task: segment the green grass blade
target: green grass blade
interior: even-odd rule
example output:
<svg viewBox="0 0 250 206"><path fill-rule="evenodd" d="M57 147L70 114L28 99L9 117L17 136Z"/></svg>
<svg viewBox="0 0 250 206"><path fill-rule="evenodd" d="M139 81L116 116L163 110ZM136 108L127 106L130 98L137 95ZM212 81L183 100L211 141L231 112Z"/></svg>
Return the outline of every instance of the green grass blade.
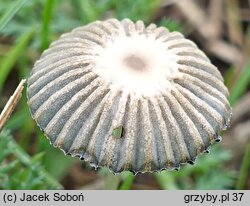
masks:
<svg viewBox="0 0 250 206"><path fill-rule="evenodd" d="M13 4L3 15L0 19L0 31L4 28L11 19L22 7L27 1L30 1L28 0L19 0L14 3Z"/></svg>
<svg viewBox="0 0 250 206"><path fill-rule="evenodd" d="M236 187L237 190L241 190L245 189L246 184L250 169L250 160L249 162L250 156L250 143L249 143L244 155L242 165L241 163L241 167L239 177L237 182Z"/></svg>
<svg viewBox="0 0 250 206"><path fill-rule="evenodd" d="M77 17L83 21L83 23L88 23L98 19L99 17L99 13L97 12L97 8L95 7L95 3L90 2L92 1L87 0L81 1L75 0L71 0L72 5L76 13Z"/></svg>
<svg viewBox="0 0 250 206"><path fill-rule="evenodd" d="M0 94L1 92L4 84L9 74L17 60L23 53L26 47L34 32L33 33L33 30L22 35L18 40L17 44L13 47L5 58L3 58L0 64Z"/></svg>
<svg viewBox="0 0 250 206"><path fill-rule="evenodd" d="M115 175L109 171L108 171L107 175L105 177L105 189L108 190L116 190L120 182L120 175Z"/></svg>
<svg viewBox="0 0 250 206"><path fill-rule="evenodd" d="M134 175L132 172L125 172L121 174L124 176L124 180L119 189L120 190L129 190L131 187L134 181L135 176Z"/></svg>
<svg viewBox="0 0 250 206"><path fill-rule="evenodd" d="M8 149L11 150L19 161L26 166L31 169L33 168L34 164L31 157L22 149L14 139L10 136L8 131L5 130L0 133L0 138L7 138L8 140ZM38 171L39 176L43 177L46 182L50 187L52 189L61 189L63 188L61 184L56 180L46 171L42 168L40 167Z"/></svg>
<svg viewBox="0 0 250 206"><path fill-rule="evenodd" d="M0 165L0 174L8 173L9 171L15 167L18 163L18 162L19 161L15 160L7 164L2 165L4 164Z"/></svg>
<svg viewBox="0 0 250 206"><path fill-rule="evenodd" d="M171 32L173 31L177 31L182 32L181 27L182 29L182 25L178 22L175 20L168 18L169 19L165 18L164 18L160 21L160 25L168 28L170 32L171 30Z"/></svg>
<svg viewBox="0 0 250 206"><path fill-rule="evenodd" d="M248 62L245 67L240 76L238 80L234 86L231 91L231 94L229 100L232 106L233 105L234 105L241 96L247 89L247 88L250 83L250 62Z"/></svg>
<svg viewBox="0 0 250 206"><path fill-rule="evenodd" d="M82 8L82 1L75 0L71 0L71 3L74 10L74 13L78 19L79 19L83 22L85 23L86 17L85 19L85 15Z"/></svg>
<svg viewBox="0 0 250 206"><path fill-rule="evenodd" d="M54 5L55 0L47 0L43 11L42 18L42 23L41 40L41 49L43 50L47 48L49 46L50 42L50 24L52 17L52 13Z"/></svg>
<svg viewBox="0 0 250 206"><path fill-rule="evenodd" d="M174 178L172 173L169 171L163 171L159 173L157 173L156 172L155 177L161 188L161 189L166 190L174 190L178 189L178 185L177 187L176 182Z"/></svg>
<svg viewBox="0 0 250 206"><path fill-rule="evenodd" d="M224 76L224 82L227 87L230 88L232 87L233 78L235 77L235 68L233 67L232 67L228 68L228 69Z"/></svg>

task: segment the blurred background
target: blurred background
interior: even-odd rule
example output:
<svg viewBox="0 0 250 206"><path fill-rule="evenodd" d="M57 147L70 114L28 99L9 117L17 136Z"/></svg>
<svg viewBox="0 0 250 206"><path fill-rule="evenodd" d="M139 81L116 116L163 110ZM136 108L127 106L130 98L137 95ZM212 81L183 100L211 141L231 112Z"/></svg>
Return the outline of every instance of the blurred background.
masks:
<svg viewBox="0 0 250 206"><path fill-rule="evenodd" d="M0 189L148 189L250 189L250 0L126 0L122 1L110 0L63 0L0 0L0 110L2 110L22 78L27 78L34 63L53 40L57 39L60 35L78 26L84 25L95 20L113 17L120 19L127 18L144 20L146 24L152 23L165 26L172 31L180 31L188 38L194 41L208 56L224 76L225 82L230 92L230 102L233 108L233 116L230 129L222 134L223 141L212 146L210 154L204 154L199 156L195 164L182 166L181 171L166 171L155 174L141 174L134 176L129 172L124 172L119 175L114 175L104 168L95 171L87 164L77 159L66 156L59 150L52 147L31 118L28 109L25 91L17 107L0 135Z"/></svg>

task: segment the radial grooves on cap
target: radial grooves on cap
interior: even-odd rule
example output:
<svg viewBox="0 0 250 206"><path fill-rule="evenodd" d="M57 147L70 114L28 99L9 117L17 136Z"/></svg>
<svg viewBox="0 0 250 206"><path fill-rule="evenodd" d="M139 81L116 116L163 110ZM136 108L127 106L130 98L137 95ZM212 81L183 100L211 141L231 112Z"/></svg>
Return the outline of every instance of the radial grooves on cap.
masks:
<svg viewBox="0 0 250 206"><path fill-rule="evenodd" d="M101 147L102 152L101 153L98 159L104 165L106 165L114 170L115 170L115 165L116 165L115 161L118 161L117 156L117 150L114 149L117 145L117 143L121 145L120 140L125 138L123 137L127 135L125 133L124 122L127 105L127 95L129 95L125 93L121 94L119 92L120 99L117 110L113 116L110 129L108 133L108 135L103 144ZM119 126L121 126L123 131L122 132L122 136L119 138L115 137L112 135L112 131Z"/></svg>
<svg viewBox="0 0 250 206"><path fill-rule="evenodd" d="M124 135L122 139L116 140L116 145L115 143L114 150L112 152L112 159L109 161L112 161L112 165L109 165L109 169L110 168L115 172L120 172L124 170L126 159L125 160L127 152L126 150L127 138L129 138L129 136L125 136ZM126 125L125 118L123 123L124 129ZM125 130L126 134L127 135L127 131L126 132ZM126 106L128 106L127 104Z"/></svg>
<svg viewBox="0 0 250 206"><path fill-rule="evenodd" d="M111 35L112 33L112 29L110 28L112 28L110 24L109 25L106 21L98 24L97 23L98 27L99 27L103 29L107 35Z"/></svg>
<svg viewBox="0 0 250 206"><path fill-rule="evenodd" d="M97 25L94 27L95 26L87 28L83 31L79 31L77 32L82 32L87 31L96 35L97 35L105 41L105 39L106 35L108 35L105 30ZM107 34L105 35L103 35L105 33ZM104 45L103 43L102 46Z"/></svg>
<svg viewBox="0 0 250 206"><path fill-rule="evenodd" d="M59 42L46 50L44 52L42 55L42 57L45 57L49 53L53 53L52 51L58 48L61 48L66 46L76 48L80 48L79 47L84 49L84 51L94 51L94 49L93 48L89 48L89 44L83 43L85 42L77 41L79 42L71 41L72 42L66 41L59 41ZM94 35L96 35L95 33ZM74 47L73 46L74 44Z"/></svg>
<svg viewBox="0 0 250 206"><path fill-rule="evenodd" d="M115 34L120 35L124 35L125 34L124 29L120 22L119 21L115 19L111 19L111 20L107 22L112 25L113 25L114 29L112 33L114 32Z"/></svg>
<svg viewBox="0 0 250 206"><path fill-rule="evenodd" d="M195 50L189 47L182 47L180 48L175 48L171 49L171 53L172 52L177 55L180 56L189 56L197 58L207 62L211 62L210 61L206 56L204 53L199 50Z"/></svg>
<svg viewBox="0 0 250 206"><path fill-rule="evenodd" d="M150 33L154 31L157 27L156 24L152 23L151 24L147 26L145 31L146 33Z"/></svg>
<svg viewBox="0 0 250 206"><path fill-rule="evenodd" d="M53 71L56 70L55 72L60 72L60 70L64 70L65 73L68 70L72 69L77 65L79 65L84 66L84 70L88 70L89 69L88 65L90 61L86 61L86 58L78 57L69 57L71 58L66 58L52 64L50 64L47 66L44 65L39 63L36 66L37 69L34 69L33 72L32 76L29 79L29 85L33 84L34 83L40 78L44 78L44 76L48 73Z"/></svg>
<svg viewBox="0 0 250 206"><path fill-rule="evenodd" d="M166 123L169 127L168 129L172 147L175 154L175 167L179 167L180 162L186 162L190 157L188 150L185 143L184 138L177 121L174 116L172 108L170 104L167 96L164 96L164 99L160 98L159 99L160 107Z"/></svg>
<svg viewBox="0 0 250 206"><path fill-rule="evenodd" d="M70 147L72 147L72 142L77 138L79 133L82 129L84 123L86 123L88 119L92 119L89 117L93 111L95 111L94 107L95 108L97 108L102 109L105 103L102 99L106 99L108 94L108 92L106 88L99 88L94 91L87 99L88 99L88 101L84 101L78 109L73 112L71 117L63 127L54 143L55 147L61 147L68 151L69 151ZM64 144L67 142L69 144ZM83 129L87 129L87 127ZM102 110L99 111L102 112ZM80 136L82 135L81 133Z"/></svg>
<svg viewBox="0 0 250 206"><path fill-rule="evenodd" d="M203 141L205 147L208 147L210 143L210 138L215 135L215 132L212 126L207 119L203 116L201 112L197 110L183 94L177 89L176 88L175 93L177 93L177 95L174 94L176 98L180 105L184 105L182 107L185 112L190 118L193 122L195 126L198 130Z"/></svg>
<svg viewBox="0 0 250 206"><path fill-rule="evenodd" d="M82 60L81 63L84 64L88 64L92 63L92 60L89 58L90 56L83 53L81 54L74 54L74 57L78 57L78 60L76 61ZM55 64L59 61L61 61L64 57L62 53L62 56L60 58L56 57L56 54L55 56L56 58L54 59L52 55L51 58L52 59L42 62L40 62L39 67L48 67L45 65L51 64ZM69 55L70 56L65 56L65 58L73 59L73 57ZM82 57L81 56L81 55L85 55L84 58ZM45 68L47 69L43 71L47 71L46 70L48 71L48 68Z"/></svg>
<svg viewBox="0 0 250 206"><path fill-rule="evenodd" d="M52 43L50 47L48 48L52 48L51 47L65 43L73 43L77 42L81 43L86 46L98 46L97 44L91 41L86 39L82 39L82 38L75 35L76 36L72 36L61 38L58 40Z"/></svg>
<svg viewBox="0 0 250 206"><path fill-rule="evenodd" d="M96 21L85 26L76 28L70 33L64 34L47 49L35 64L28 82L28 102L32 116L54 146L73 156L77 156L90 162L93 167L106 166L115 172L130 170L135 172L158 171L164 169L178 169L180 164L195 160L197 155L206 150L216 139L220 131L229 124L231 109L227 99L228 91L223 83L223 79L217 68L213 66L207 56L192 41L188 40L179 32L171 32L163 27L157 27L154 23L147 26L140 20L134 23L129 19L120 20L114 19L102 21ZM124 51L126 47L122 41L112 47L117 41L131 40L137 42L149 40L151 45L155 43L155 50L159 49L159 57L162 49L167 51L166 59L170 62L166 67L169 73L166 77L166 82L159 81L160 86L148 93L137 90L137 86L131 88L135 82L125 82L123 86L119 85L119 78L109 81L108 73L109 67L116 63L116 57L121 57L120 53L112 54L112 49L122 45L121 51L127 56L132 49L134 44L129 45L129 51ZM101 59L105 53L108 48L108 55L112 55L108 61L115 60L106 66L95 61ZM120 137L113 136L113 131L117 128L121 128L123 133ZM134 51L140 53L141 46L137 46ZM98 71L106 68L105 75ZM152 79L158 81L157 73ZM150 60L152 54L145 53ZM145 55L143 50L140 58ZM164 83L169 86L164 89ZM152 65L156 62L153 58Z"/></svg>
<svg viewBox="0 0 250 206"><path fill-rule="evenodd" d="M109 20L104 23L106 24L102 24L103 26L109 30L111 36L115 34L117 34L121 33L121 28L123 27L117 27L117 24L114 24L113 21Z"/></svg>
<svg viewBox="0 0 250 206"><path fill-rule="evenodd" d="M148 105L149 121L150 119L149 125L151 126L152 134L151 133L152 139L150 139L151 145L150 143L150 148L152 155L150 164L151 168L151 171L157 171L161 169L162 168L166 168L165 164L164 164L166 161L166 154L162 137L160 130L159 125L153 125L153 121L154 122L158 121L156 115L152 112L154 112L154 106L150 100L149 98Z"/></svg>
<svg viewBox="0 0 250 206"><path fill-rule="evenodd" d="M182 77L183 79L184 77L185 81L188 81L194 85L199 87L205 92L217 99L219 104L221 104L222 107L226 107L227 103L227 100L225 96L219 91L212 86L206 83L205 83L198 78L191 76L192 75L183 74Z"/></svg>
<svg viewBox="0 0 250 206"><path fill-rule="evenodd" d="M66 51L72 51L81 53L82 49L84 49L84 53L88 55L96 55L97 53L92 49L90 49L85 46L81 44L65 44L63 45L59 44L51 48L45 52L44 53L43 57L46 57L54 53L58 53L57 52L68 50Z"/></svg>
<svg viewBox="0 0 250 206"><path fill-rule="evenodd" d="M188 66L192 67L190 68L195 67L200 70L203 70L209 73L214 76L215 76L221 81L223 81L223 78L219 72L217 68L208 62L204 61L203 60L192 57L182 56L178 56L177 64Z"/></svg>
<svg viewBox="0 0 250 206"><path fill-rule="evenodd" d="M168 40L164 42L163 42L165 47L171 51L171 49L173 49L185 47L189 47L194 49L198 47L191 41L186 39L179 38L181 39Z"/></svg>
<svg viewBox="0 0 250 206"><path fill-rule="evenodd" d="M148 100L147 99L143 100L142 99L141 104L142 104L140 114L141 114L142 122L141 122L145 129L141 130L141 136L140 136L143 140L143 144L137 144L136 147L136 151L140 151L140 148L143 147L144 149L145 150L140 152L144 153L144 156L145 157L144 164L146 165L141 166L140 170L144 169L143 168L147 171L152 171L153 155L152 141L154 137L153 134L153 128L151 124L151 121L149 111L149 107Z"/></svg>
<svg viewBox="0 0 250 206"><path fill-rule="evenodd" d="M127 117L125 121L125 128L130 128L126 132L126 136L124 144L125 144L125 147L121 148L120 155L121 156L125 155L124 159L124 163L123 161L119 162L123 164L119 165L121 164L118 165L118 170L126 170L134 168L135 171L139 171L137 164L141 165L143 162L143 157L141 157L141 151L135 151L136 146L136 142L140 141L140 137L138 131L138 130L142 129L138 126L140 126L139 122L140 122L138 113L139 113L140 106L138 100L133 98L134 97L130 97L129 102L129 108L127 112ZM139 149L142 150L144 149Z"/></svg>
<svg viewBox="0 0 250 206"><path fill-rule="evenodd" d="M165 36L170 32L164 27L160 27L156 28L153 32L155 36L155 39L158 39L163 36Z"/></svg>
<svg viewBox="0 0 250 206"><path fill-rule="evenodd" d="M45 56L40 63L42 64L42 63L46 65L57 62L63 58L69 57L82 56L84 55L86 60L87 58L85 57L91 57L91 55L89 55L88 51L76 49L69 49L67 55L65 55L65 51L59 51L55 53L50 54L49 56Z"/></svg>
<svg viewBox="0 0 250 206"><path fill-rule="evenodd" d="M97 35L105 41L107 36L116 34L117 35L121 33L122 33L121 30L122 27L117 27L117 25L112 21L107 21L107 23L106 25L102 24L93 24L93 26L92 27L88 27L84 29L81 31L76 30L73 32L80 33L87 31L96 35ZM105 46L103 43L102 46Z"/></svg>
<svg viewBox="0 0 250 206"><path fill-rule="evenodd" d="M56 91L57 95L59 92L64 93L62 92L67 91L67 86L77 86L76 84L80 81L89 80L91 80L96 77L96 75L92 73L86 73L79 69L77 70L73 70L70 72L65 73L52 82L50 82L46 85L37 85L37 87L33 87L33 91L30 93L31 97L29 102L34 105L34 110L37 110L40 105L44 104L47 99L54 95ZM52 95L51 93L47 92L52 92ZM38 93L33 93L36 92Z"/></svg>
<svg viewBox="0 0 250 206"><path fill-rule="evenodd" d="M75 135L73 139L71 136L72 132L69 130L67 135L64 140L60 143L61 142L57 141L55 143L58 147L62 148L70 154L74 156L80 157L80 158L93 163L97 166L97 160L96 156L90 157L94 154L89 154L88 151L88 145L90 141L92 136L94 133L97 126L103 110L105 103L104 101L99 102L101 103L96 104L96 108L88 112L91 112L88 114L86 119L80 119L77 123L78 127L74 127L75 131L74 133ZM66 141L68 141L67 145L64 145ZM84 122L80 122L80 120L84 120ZM64 144L61 147L60 144ZM67 148L64 147L67 146Z"/></svg>
<svg viewBox="0 0 250 206"><path fill-rule="evenodd" d="M107 22L107 23L111 24L114 28L119 29L121 28L120 20L119 22L117 19L111 18L112 19L108 19Z"/></svg>
<svg viewBox="0 0 250 206"><path fill-rule="evenodd" d="M52 70L44 75L39 77L38 75L37 78L35 82L33 80L32 82L34 83L30 83L30 91L31 89L30 97L33 98L33 96L41 94L42 92L51 87L54 87L54 84L60 83L64 83L63 85L67 83L67 79L72 78L76 76L83 75L89 73L90 70L82 70L81 67L85 65L81 63L79 65L79 63L75 65L73 65L70 69L70 71L68 66L64 67L66 66L57 67L59 68L56 70Z"/></svg>
<svg viewBox="0 0 250 206"><path fill-rule="evenodd" d="M157 40L164 42L173 41L171 40L176 40L180 39L178 40L184 39L184 37L181 33L177 32L169 32L168 35L158 37Z"/></svg>
<svg viewBox="0 0 250 206"><path fill-rule="evenodd" d="M90 159L89 155L86 151L90 140L96 128L103 110L105 104L106 98L109 96L106 94L103 99L99 102L93 110L94 111L88 111L90 112L85 122L82 122L82 124L71 145L69 149L69 153L73 154L72 155L81 157L82 159L86 159L86 160ZM81 115L86 114L84 110L79 111L77 112L81 114ZM85 111L86 109L86 105L85 107ZM85 119L81 119L82 121ZM71 136L67 137L70 138L70 137Z"/></svg>
<svg viewBox="0 0 250 206"><path fill-rule="evenodd" d="M135 124L136 128L135 130L134 128L135 133L133 135L133 148L131 147L127 147L132 149L131 154L133 155L130 155L131 161L132 164L131 164L129 169L135 168L135 171L142 171L146 165L145 148L144 150L145 143L145 139L144 141L145 136L143 135L145 135L143 127L144 126L143 122L143 118L142 116L144 115L142 109L142 105L143 105L142 101L144 101L142 99L138 99L137 101L138 107L137 111L134 114L135 117L132 123L130 124Z"/></svg>
<svg viewBox="0 0 250 206"><path fill-rule="evenodd" d="M216 134L219 130L219 127L221 123L222 119L221 114L217 112L214 108L205 101L198 96L197 96L190 91L186 88L179 84L175 84L178 89L182 94L196 109L198 111L203 115L214 129L214 130Z"/></svg>
<svg viewBox="0 0 250 206"><path fill-rule="evenodd" d="M144 100L143 98L138 100L138 106L137 115L138 115L136 120L134 121L137 121L137 132L134 138L133 160L133 161L135 165L136 171L140 171L144 168L146 167L148 169L150 166L149 157L147 157L146 149L145 148L147 145L148 144L146 136L148 135L146 129L148 128L148 124L147 126L144 124L147 124L147 117L145 117L147 111L144 111L145 108L146 110L145 99Z"/></svg>
<svg viewBox="0 0 250 206"><path fill-rule="evenodd" d="M196 155L191 156L194 157L202 152L207 145L207 139L208 139L206 134L204 134L204 128L210 130L208 136L211 135L212 130L208 125L207 127L208 122L201 118L199 123L199 119L197 119L197 111L192 107L190 107L190 102L186 101L182 94L176 89L172 90L172 96L173 94L175 100L177 101L175 105L177 106L179 111L177 114L180 115L180 119L183 118L183 122L186 128L189 132L192 137L189 139L193 139L194 143L194 150L196 150ZM202 124L203 128L200 127L201 126L200 122L204 123ZM198 123L198 124L195 124L195 122ZM191 148L190 145L189 148ZM205 138L205 143L204 141Z"/></svg>
<svg viewBox="0 0 250 206"><path fill-rule="evenodd" d="M136 32L136 29L134 23L129 19L125 19L123 20L122 20L121 24L123 25L124 31L127 36L130 36Z"/></svg>
<svg viewBox="0 0 250 206"><path fill-rule="evenodd" d="M104 30L96 25L97 26L89 27L81 30L77 30L73 31L77 34L77 33L81 33L87 31L90 33L92 33L98 36L100 37L98 38L103 38L103 32L105 32Z"/></svg>
<svg viewBox="0 0 250 206"><path fill-rule="evenodd" d="M172 92L172 96L173 95L171 98L168 98L168 101L174 117L175 118L180 131L181 131L183 139L186 145L186 148L188 148L189 157L186 161L191 159L199 154L202 146L202 140L195 126L191 124L193 124L193 123L189 118L185 112L183 111L182 107L175 98L175 97L173 94L175 92Z"/></svg>
<svg viewBox="0 0 250 206"><path fill-rule="evenodd" d="M124 166L126 161L127 147L126 149L127 142L130 137L130 135L129 137L131 131L129 127L128 126L128 118L131 117L129 112L131 112L130 106L131 104L131 98L129 94L127 93L122 95L127 97L125 106L124 111L123 121L122 119L123 125L122 123L123 129L122 138L116 140L116 142L113 152L112 150L113 155L112 159L113 163L112 167L111 164L109 167L113 169L116 172L120 172L124 170ZM136 125L132 125L135 126L136 129Z"/></svg>
<svg viewBox="0 0 250 206"><path fill-rule="evenodd" d="M104 42L102 38L99 37L99 35L97 35L88 31L81 32L77 32L75 31L71 33L70 36L64 36L61 40L64 38L66 39L69 38L75 38L73 37L83 39L86 41L87 44L87 41L91 43L89 44L96 45L103 45Z"/></svg>
<svg viewBox="0 0 250 206"><path fill-rule="evenodd" d="M44 102L44 99L40 99L40 102L43 102L43 104L39 106L35 112L34 113L34 117L42 123L44 128L47 124L47 120L48 122L58 110L75 94L88 85L94 77L90 78L85 76L83 77L78 79L70 83L56 92L47 99ZM60 101L58 101L58 98L60 98ZM48 114L47 114L43 112L48 112ZM89 78L88 79L88 80L85 79Z"/></svg>
<svg viewBox="0 0 250 206"><path fill-rule="evenodd" d="M91 162L95 162L95 160L98 166L100 161L99 158L102 148L102 145L105 140L111 133L111 128L110 130L111 124L112 122L109 120L113 119L114 115L116 112L118 108L119 96L116 92L110 93L110 95L106 100L104 108L100 117L100 119L90 140L86 151L91 155L90 160ZM95 159L91 159L93 157L97 158Z"/></svg>
<svg viewBox="0 0 250 206"><path fill-rule="evenodd" d="M204 91L201 87L191 84L187 81L182 79L183 80L178 79L178 81L176 78L175 82L177 82L181 85L186 88L201 99L205 102L207 103L218 112L221 118L225 111L223 107L223 105L218 99L211 95L206 93L204 93Z"/></svg>
<svg viewBox="0 0 250 206"><path fill-rule="evenodd" d="M135 23L135 27L138 33L140 34L145 32L145 26L143 22L144 21L139 20Z"/></svg>
<svg viewBox="0 0 250 206"><path fill-rule="evenodd" d="M228 97L228 91L227 89L221 81L218 81L218 79L210 74L202 70L197 70L191 69L187 67L182 67L178 69L180 70L179 71L183 73L187 74L193 77L195 77L201 80L207 84L208 84L212 87L213 87L223 94L226 97Z"/></svg>
<svg viewBox="0 0 250 206"><path fill-rule="evenodd" d="M227 109L223 103L211 94L205 92L201 87L194 84L190 84L190 82L184 79L180 80L181 79L177 80L177 79L174 81L178 81L179 84L185 86L183 87L187 88L193 93L200 98L205 102L206 102L210 105L219 113L221 118L223 119L225 112L226 114ZM220 121L223 122L223 121L224 120Z"/></svg>
<svg viewBox="0 0 250 206"><path fill-rule="evenodd" d="M61 130L66 123L74 112L80 107L81 103L89 97L91 93L94 93L97 88L98 88L100 80L101 79L97 78L94 80L87 86L74 95L68 102L63 105L46 126L44 130L46 134L50 136L52 140L53 138L54 140L58 133L59 134Z"/></svg>
<svg viewBox="0 0 250 206"><path fill-rule="evenodd" d="M167 132L167 128L164 122L166 122L165 121L162 116L160 108L158 103L157 100L151 99L150 100L150 106L149 108L152 121L153 122L157 122L160 124L155 124L153 128L154 132L153 131L154 137L152 140L152 144L153 162L153 170L168 169L172 169L174 164L174 156L169 137Z"/></svg>
<svg viewBox="0 0 250 206"><path fill-rule="evenodd" d="M84 32L78 33L74 33L75 36L80 37L84 39L86 39L98 45L102 45L100 46L104 45L104 42L105 40L98 35L94 34L93 32L85 31Z"/></svg>
<svg viewBox="0 0 250 206"><path fill-rule="evenodd" d="M54 94L50 95L52 94L47 93L47 91L56 92L60 89L64 87L65 89L65 85L69 84L76 79L82 78L80 77L82 76L78 73L72 75L67 78L63 78L64 81L58 81L54 83L56 83L54 87L52 84L53 83L46 85L46 89L45 90L43 86L42 90L41 88L34 88L34 90L38 90L40 95L36 94L35 94L32 91L28 94L33 94L35 95L30 98L29 105L32 105L31 111L34 113L34 117L37 112L37 111L43 104L45 102ZM37 89L41 89L39 90Z"/></svg>

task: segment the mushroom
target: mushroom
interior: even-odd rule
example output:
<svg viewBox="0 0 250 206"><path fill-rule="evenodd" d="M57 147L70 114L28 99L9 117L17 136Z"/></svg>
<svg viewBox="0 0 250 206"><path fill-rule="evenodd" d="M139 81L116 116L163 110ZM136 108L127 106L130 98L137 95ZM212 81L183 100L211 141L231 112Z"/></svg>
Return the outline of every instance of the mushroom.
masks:
<svg viewBox="0 0 250 206"><path fill-rule="evenodd" d="M184 163L193 163L197 155L207 151L212 143L220 140L220 131L228 127L231 116L231 108L228 101L228 91L224 84L221 74L204 53L191 41L187 39L179 32L170 32L166 27L157 27L154 23L146 27L142 21L133 22L127 18L121 21L114 19L110 19L103 21L96 21L85 26L79 27L68 33L62 35L58 40L54 41L35 64L28 81L28 103L32 116L53 146L59 148L69 155L80 157L96 168L100 166L106 166L116 173L126 170L137 172L146 172L177 169Z"/></svg>

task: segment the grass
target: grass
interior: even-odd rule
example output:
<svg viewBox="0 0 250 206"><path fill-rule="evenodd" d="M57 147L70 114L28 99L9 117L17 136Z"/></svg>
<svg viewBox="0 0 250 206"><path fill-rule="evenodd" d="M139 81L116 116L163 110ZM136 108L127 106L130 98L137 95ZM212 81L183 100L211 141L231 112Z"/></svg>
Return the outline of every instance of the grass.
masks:
<svg viewBox="0 0 250 206"><path fill-rule="evenodd" d="M250 156L250 142L247 147L247 151L246 149L242 162L240 171L238 179L236 186L236 189L241 190L243 190L245 187L247 182L248 174L249 176L250 164L249 158Z"/></svg>
<svg viewBox="0 0 250 206"><path fill-rule="evenodd" d="M35 1L23 0L8 1L0 0L0 13L4 13L0 18L0 35L7 38L5 45L0 42L0 63L0 89L1 101L7 98L2 91L12 92L5 86L9 78L18 79L26 78L34 62L39 56L42 51L47 48L52 40L57 38L64 32L66 32L77 26L83 25L95 20L114 16L120 19L128 17L134 20L141 19L148 23L154 20L155 15L159 9L161 2L160 0L128 0L123 2L111 0L100 0L94 1L86 0L82 1L78 0L63 1L55 0L39 0ZM28 111L25 95L25 93L17 109L5 127L8 131L3 131L0 136L0 147L1 151L0 158L0 189L56 189L61 188L60 180L68 171L71 166L75 163L76 159L64 156L60 151L53 148L44 137L42 133L38 130ZM197 159L197 163L193 166L187 165L180 171L163 172L155 174L155 177L158 182L161 189L208 189L215 188L219 189L230 188L244 189L249 167L249 146L242 162L237 185L235 183L236 174L232 171L227 171L223 166L231 158L230 153L215 146L210 155L203 155ZM238 80L232 84L234 71L233 66L226 75L226 81L227 85L231 85L231 92L230 101L233 106L247 90L250 82L250 63L245 65ZM106 177L105 184L107 189L115 189L126 190L131 188L135 179L132 173L126 172L115 176L111 173L102 173ZM156 23L168 27L170 31L182 31L182 26L180 22L166 18L164 18ZM5 53L6 44L8 48L8 53ZM117 136L121 135L119 130ZM208 185L207 183L208 178L210 180ZM15 139L11 134L15 134ZM46 154L42 153L46 150Z"/></svg>
<svg viewBox="0 0 250 206"><path fill-rule="evenodd" d="M0 148L2 152L0 158L0 177L3 177L2 181L0 181L0 188L3 189L62 189L62 187L57 180L56 180L45 170L41 164L41 159L43 155L41 152L37 154L31 158L18 144L9 133L9 131L3 130L0 134ZM15 160L9 163L5 163L4 159L7 159L14 154Z"/></svg>
<svg viewBox="0 0 250 206"><path fill-rule="evenodd" d="M218 145L214 145L211 149L210 155L206 154L197 157L196 163L193 165L184 165L180 171L172 171L168 172L164 171L155 175L162 189L224 189L228 188L232 185L234 181L233 181L236 176L235 172L231 171L223 171L222 165L227 161L229 161L231 157L230 152L225 150L221 150Z"/></svg>
<svg viewBox="0 0 250 206"><path fill-rule="evenodd" d="M41 38L41 51L45 50L49 45L50 43L50 26L52 18L53 13L53 9L55 2L54 0L47 0L43 10L42 17L42 21Z"/></svg>
<svg viewBox="0 0 250 206"><path fill-rule="evenodd" d="M247 89L250 84L250 62L248 62L243 69L236 83L232 88L231 90L231 94L229 100L231 104L231 105L235 105L235 104L247 90ZM250 155L250 144L248 144L248 146L245 152L242 162L239 174L238 180L236 184L236 189L241 190L245 188L249 173L250 167L250 163L249 159ZM233 74L233 69L229 70L227 75L228 77Z"/></svg>
<svg viewBox="0 0 250 206"><path fill-rule="evenodd" d="M248 86L250 83L250 60L245 66L242 71L239 78L236 83L231 90L230 95L229 102L230 100L231 105L234 105L239 99L246 91Z"/></svg>
<svg viewBox="0 0 250 206"><path fill-rule="evenodd" d="M11 5L9 7L0 19L0 31L4 28L13 17L24 5L27 1L30 1L28 0L20 0L16 1Z"/></svg>
<svg viewBox="0 0 250 206"><path fill-rule="evenodd" d="M120 187L118 188L121 190L129 190L131 187L135 178L135 177L132 172L124 172L122 173L123 181Z"/></svg>
<svg viewBox="0 0 250 206"><path fill-rule="evenodd" d="M0 94L2 90L8 76L12 70L15 64L20 57L21 55L27 47L28 44L34 33L34 31L32 30L28 32L23 34L17 41L17 42L10 50L8 54L1 62L0 69Z"/></svg>

